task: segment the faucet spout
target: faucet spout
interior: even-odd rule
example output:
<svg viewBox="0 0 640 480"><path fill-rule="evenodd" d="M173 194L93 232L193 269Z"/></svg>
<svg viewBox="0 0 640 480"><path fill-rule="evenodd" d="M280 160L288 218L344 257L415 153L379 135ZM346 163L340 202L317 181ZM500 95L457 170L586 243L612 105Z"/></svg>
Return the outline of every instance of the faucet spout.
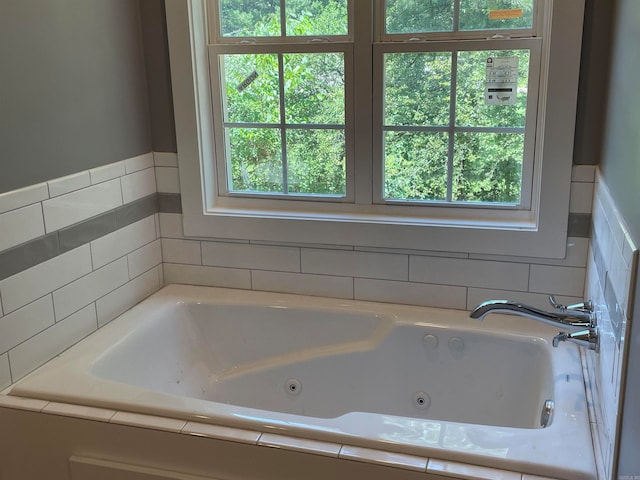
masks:
<svg viewBox="0 0 640 480"><path fill-rule="evenodd" d="M506 300L490 300L480 304L470 313L470 317L479 320L483 320L485 316L491 313L507 313L530 318L537 321L555 326L568 326L578 328L590 328L595 327L595 316L591 311L580 309L565 309L553 312L549 312L517 302Z"/></svg>

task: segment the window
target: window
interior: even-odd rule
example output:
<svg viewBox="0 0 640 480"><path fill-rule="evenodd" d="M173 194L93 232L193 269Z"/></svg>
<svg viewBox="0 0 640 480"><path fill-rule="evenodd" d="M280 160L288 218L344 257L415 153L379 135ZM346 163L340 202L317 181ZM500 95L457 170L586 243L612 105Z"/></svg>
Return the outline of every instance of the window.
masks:
<svg viewBox="0 0 640 480"><path fill-rule="evenodd" d="M516 253L527 238L532 247L531 254L562 256L565 248L569 184L581 30L582 3L545 0L271 0L263 2L189 0L186 6L167 5L185 227L189 235L306 242L318 242L490 253ZM563 46L554 55L553 42ZM202 184L203 194L192 187Z"/></svg>

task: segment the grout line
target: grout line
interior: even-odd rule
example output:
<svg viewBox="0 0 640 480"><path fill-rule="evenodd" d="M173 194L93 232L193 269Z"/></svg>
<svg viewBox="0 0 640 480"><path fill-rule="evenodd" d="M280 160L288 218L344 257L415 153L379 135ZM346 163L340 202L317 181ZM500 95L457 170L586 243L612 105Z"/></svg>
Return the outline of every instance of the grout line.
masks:
<svg viewBox="0 0 640 480"><path fill-rule="evenodd" d="M9 371L11 385L12 384L14 383L12 367L11 366L11 358L9 354L10 350L6 352L7 356L7 360L9 367Z"/></svg>

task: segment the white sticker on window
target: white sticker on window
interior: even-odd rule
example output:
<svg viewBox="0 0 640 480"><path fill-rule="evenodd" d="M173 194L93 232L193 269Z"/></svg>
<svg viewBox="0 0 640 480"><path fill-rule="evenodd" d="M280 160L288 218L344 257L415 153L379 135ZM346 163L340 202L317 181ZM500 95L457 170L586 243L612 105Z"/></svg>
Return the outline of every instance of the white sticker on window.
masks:
<svg viewBox="0 0 640 480"><path fill-rule="evenodd" d="M518 69L519 61L519 57L488 57L486 61L485 105L515 105L517 100Z"/></svg>

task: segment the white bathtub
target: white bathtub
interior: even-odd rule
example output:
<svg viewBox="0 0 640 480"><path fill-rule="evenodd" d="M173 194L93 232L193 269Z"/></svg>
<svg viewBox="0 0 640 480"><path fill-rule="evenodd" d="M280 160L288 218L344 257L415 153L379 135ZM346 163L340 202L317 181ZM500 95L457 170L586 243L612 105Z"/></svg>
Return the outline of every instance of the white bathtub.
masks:
<svg viewBox="0 0 640 480"><path fill-rule="evenodd" d="M10 390L12 395L184 419L319 440L571 480L596 478L588 416L578 348L567 343L552 349L549 340L558 330L518 317L494 315L481 322L469 319L466 312L257 292L173 285L164 289L18 383ZM556 402L550 426L541 428L541 414L546 400Z"/></svg>

